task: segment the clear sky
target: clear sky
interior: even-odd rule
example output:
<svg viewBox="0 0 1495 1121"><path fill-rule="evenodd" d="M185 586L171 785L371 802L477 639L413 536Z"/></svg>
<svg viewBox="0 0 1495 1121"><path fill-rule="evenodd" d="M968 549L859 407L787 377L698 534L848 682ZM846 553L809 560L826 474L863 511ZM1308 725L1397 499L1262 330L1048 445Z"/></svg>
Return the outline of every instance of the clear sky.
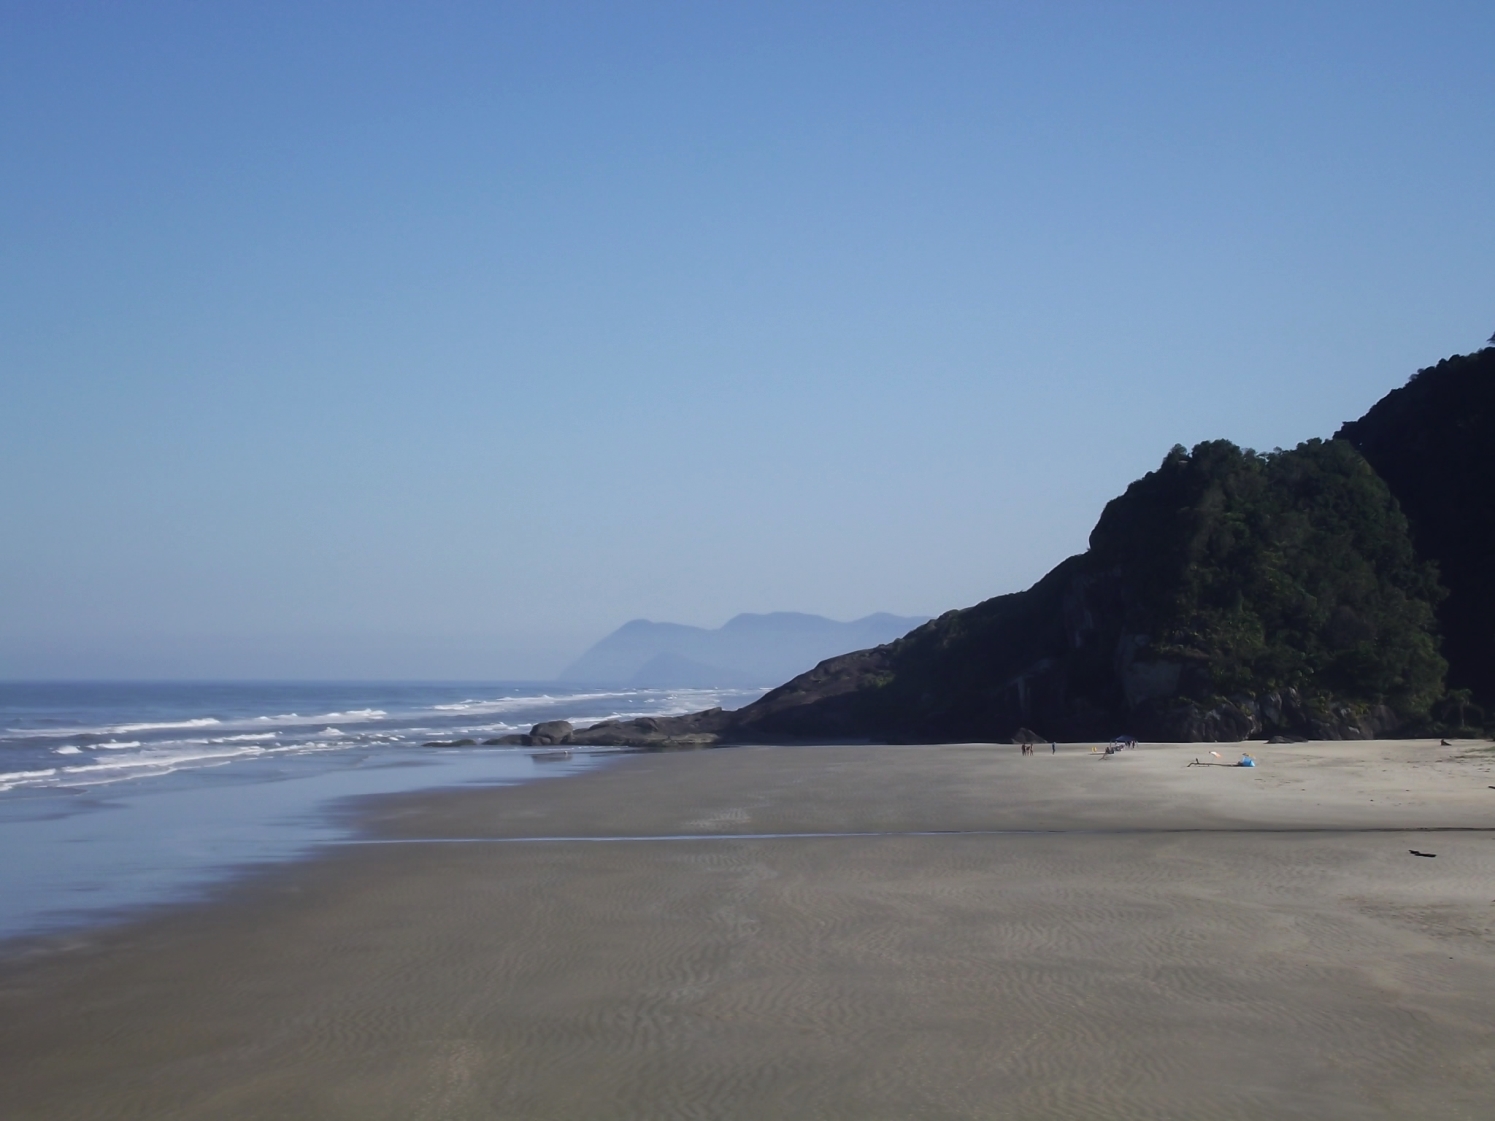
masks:
<svg viewBox="0 0 1495 1121"><path fill-rule="evenodd" d="M0 676L541 678L634 616L714 626L741 611L934 613L1024 587L1084 542L1103 504L1177 444L1222 437L1263 449L1331 433L1423 365L1480 346L1495 324L1495 4L1475 3L494 3L80 4L0 3Z"/></svg>

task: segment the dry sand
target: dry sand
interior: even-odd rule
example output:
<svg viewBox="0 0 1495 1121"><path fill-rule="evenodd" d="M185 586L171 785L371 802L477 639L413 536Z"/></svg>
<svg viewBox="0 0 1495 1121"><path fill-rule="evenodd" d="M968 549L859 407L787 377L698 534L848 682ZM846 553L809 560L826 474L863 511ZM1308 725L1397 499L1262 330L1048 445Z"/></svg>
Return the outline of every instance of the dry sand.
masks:
<svg viewBox="0 0 1495 1121"><path fill-rule="evenodd" d="M407 796L365 806L370 837L460 842L348 846L231 888L222 900L75 937L0 965L0 1113L7 1118L459 1119L722 1118L1487 1118L1495 1115L1495 764L1488 745L1384 742L1256 746L1257 770L1184 766L1207 745L1149 746L1105 760L1073 746L1025 759L1014 747L765 747L625 758L598 772L514 788ZM882 835L739 838L741 834L838 832Z"/></svg>

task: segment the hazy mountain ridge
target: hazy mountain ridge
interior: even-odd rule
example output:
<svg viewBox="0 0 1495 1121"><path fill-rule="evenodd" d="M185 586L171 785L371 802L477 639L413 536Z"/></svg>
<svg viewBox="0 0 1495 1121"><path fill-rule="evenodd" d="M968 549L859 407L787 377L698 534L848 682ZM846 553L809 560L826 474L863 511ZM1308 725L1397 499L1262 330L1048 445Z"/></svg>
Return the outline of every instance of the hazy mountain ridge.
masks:
<svg viewBox="0 0 1495 1121"><path fill-rule="evenodd" d="M740 614L717 629L633 619L594 645L563 672L559 679L566 682L643 687L742 685L765 686L803 672L823 660L844 650L878 645L894 639L927 621L927 617L904 617L879 612L851 622L840 622L807 613L780 612L763 614Z"/></svg>
<svg viewBox="0 0 1495 1121"><path fill-rule="evenodd" d="M1495 532L1495 349L1429 367L1339 432L1344 439L1308 441L1291 450L1259 454L1220 440L1172 450L1162 464L1105 507L1086 552L1064 561L1031 588L945 614L892 642L828 659L740 710L597 725L574 734L576 741L664 746L783 739L857 738L914 742L1005 740L1022 726L1056 738L1097 739L1128 731L1155 739L1228 741L1275 734L1347 739L1447 728L1484 717L1468 696L1447 696L1437 610L1446 599L1461 606L1462 638L1451 645L1454 681L1482 682L1481 669L1495 664L1495 612L1488 573ZM1458 592L1453 597L1439 584L1437 559L1443 561ZM1378 474L1372 463L1382 463L1395 486Z"/></svg>

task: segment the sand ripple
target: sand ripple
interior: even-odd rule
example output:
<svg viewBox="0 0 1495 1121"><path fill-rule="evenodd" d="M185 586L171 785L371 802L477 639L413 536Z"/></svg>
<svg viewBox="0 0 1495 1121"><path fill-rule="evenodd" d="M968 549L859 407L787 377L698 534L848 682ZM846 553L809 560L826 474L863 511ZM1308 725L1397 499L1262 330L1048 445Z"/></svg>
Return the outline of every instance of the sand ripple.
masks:
<svg viewBox="0 0 1495 1121"><path fill-rule="evenodd" d="M1232 832L893 835L769 840L723 836L760 829L907 831L942 823L1044 827L1078 813L1047 758L995 764L965 748L892 754L827 748L801 755L769 751L642 761L636 769L417 804L398 820L441 825L441 806L467 805L447 836L552 833L634 836L702 831L709 839L666 842L424 845L352 849L262 878L216 906L127 926L91 948L11 964L0 976L0 1071L10 1115L30 1119L540 1119L892 1118L1217 1119L1489 1116L1495 1109L1495 840L1478 833L1440 835L1437 861L1407 859L1404 835L1284 832L1280 800L1251 810L1274 827L1255 832L1240 808L1212 819ZM1170 779L1137 786L1137 825L1212 821L1194 803L1170 810ZM1262 798L1298 798L1311 783L1277 782ZM986 766L1003 784L975 797L971 777ZM1090 824L1125 821L1114 805L1098 803Z"/></svg>

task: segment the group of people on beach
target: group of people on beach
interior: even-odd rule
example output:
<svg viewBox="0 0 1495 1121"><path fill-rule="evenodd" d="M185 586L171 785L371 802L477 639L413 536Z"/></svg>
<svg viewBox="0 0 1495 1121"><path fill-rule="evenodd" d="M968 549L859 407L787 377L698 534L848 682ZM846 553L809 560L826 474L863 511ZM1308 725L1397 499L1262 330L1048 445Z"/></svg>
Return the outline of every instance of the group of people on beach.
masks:
<svg viewBox="0 0 1495 1121"><path fill-rule="evenodd" d="M1035 745L1031 742L1024 742L1020 745L1022 755L1033 755L1035 752ZM1055 740L1050 742L1051 753L1057 754L1057 744Z"/></svg>
<svg viewBox="0 0 1495 1121"><path fill-rule="evenodd" d="M1119 736L1104 747L1104 754L1109 756L1117 753L1125 749L1136 749L1138 740L1131 736ZM1036 749L1034 742L1025 740L1020 743L1020 750L1022 755L1033 755ZM1052 755L1057 753L1057 741L1050 741L1050 748ZM1090 749L1093 753L1100 750L1099 746L1094 746Z"/></svg>

